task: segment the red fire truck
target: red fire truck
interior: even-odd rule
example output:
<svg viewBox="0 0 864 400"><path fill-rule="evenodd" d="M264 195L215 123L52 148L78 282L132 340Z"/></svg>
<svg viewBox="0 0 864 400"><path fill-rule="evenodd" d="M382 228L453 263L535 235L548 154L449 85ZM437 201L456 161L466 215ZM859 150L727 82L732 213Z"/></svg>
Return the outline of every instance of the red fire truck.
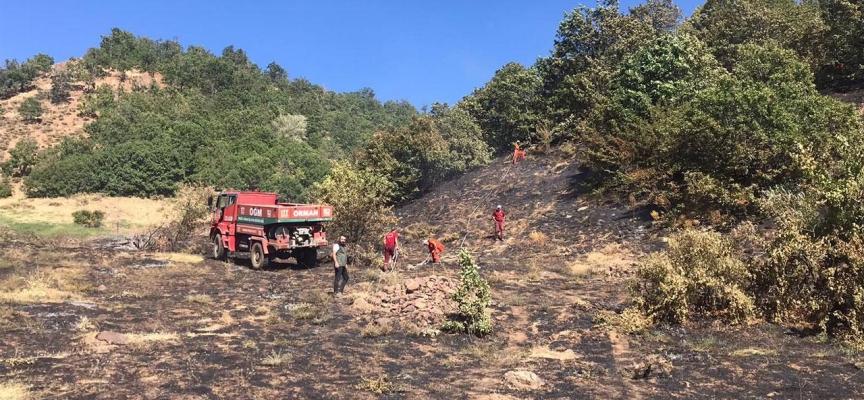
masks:
<svg viewBox="0 0 864 400"><path fill-rule="evenodd" d="M210 230L210 235L213 245L213 257L219 260L225 260L229 258L249 258L253 269L259 269L267 265L272 259L294 257L301 266L313 267L317 260L317 248L327 245L326 233L322 223L332 220L332 206L279 202L278 195L274 193L237 191L232 189L220 193L215 197L209 198L208 205L213 213Z"/></svg>

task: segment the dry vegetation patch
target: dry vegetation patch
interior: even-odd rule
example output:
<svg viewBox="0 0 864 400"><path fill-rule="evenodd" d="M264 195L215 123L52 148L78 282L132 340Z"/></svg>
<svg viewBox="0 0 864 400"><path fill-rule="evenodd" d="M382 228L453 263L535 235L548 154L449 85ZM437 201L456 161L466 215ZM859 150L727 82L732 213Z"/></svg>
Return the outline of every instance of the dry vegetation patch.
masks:
<svg viewBox="0 0 864 400"><path fill-rule="evenodd" d="M514 365L518 363L528 355L523 349L511 348L504 347L500 344L494 341L477 341L458 352L463 356L479 360L485 364L497 367L505 367Z"/></svg>
<svg viewBox="0 0 864 400"><path fill-rule="evenodd" d="M34 400L38 398L35 394L31 393L31 386L18 381L12 381L8 382L4 382L0 383L0 400Z"/></svg>
<svg viewBox="0 0 864 400"><path fill-rule="evenodd" d="M272 351L271 353L262 359L261 364L265 366L275 367L290 363L293 359L291 354L280 351Z"/></svg>
<svg viewBox="0 0 864 400"><path fill-rule="evenodd" d="M40 269L24 275L13 275L0 282L0 302L21 303L54 303L81 299L82 293L90 288L81 280L80 271L62 268L50 270Z"/></svg>
<svg viewBox="0 0 864 400"><path fill-rule="evenodd" d="M736 350L731 352L729 356L738 357L745 357L756 356L771 357L775 356L779 353L775 350L771 349L766 349L754 347L750 347Z"/></svg>

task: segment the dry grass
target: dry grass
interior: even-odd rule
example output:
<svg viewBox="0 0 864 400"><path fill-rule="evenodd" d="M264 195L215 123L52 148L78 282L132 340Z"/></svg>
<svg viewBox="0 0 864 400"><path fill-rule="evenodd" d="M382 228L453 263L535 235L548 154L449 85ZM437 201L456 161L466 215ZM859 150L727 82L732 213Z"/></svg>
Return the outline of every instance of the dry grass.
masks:
<svg viewBox="0 0 864 400"><path fill-rule="evenodd" d="M460 241L462 237L463 236L456 232L449 232L444 234L440 237L440 241L444 242L445 243L452 243Z"/></svg>
<svg viewBox="0 0 864 400"><path fill-rule="evenodd" d="M406 226L402 231L406 237L411 239L420 241L436 236L438 231L438 227L433 226L425 222L419 222Z"/></svg>
<svg viewBox="0 0 864 400"><path fill-rule="evenodd" d="M89 332L97 330L98 328L95 323L85 316L81 316L75 326L75 329L79 332Z"/></svg>
<svg viewBox="0 0 864 400"><path fill-rule="evenodd" d="M191 264L196 264L204 261L204 256L196 254L180 253L147 253L142 256L157 260L161 260L168 261L172 263Z"/></svg>
<svg viewBox="0 0 864 400"><path fill-rule="evenodd" d="M573 302L573 306L578 309L583 311L587 311L591 310L592 306L590 302L583 299L576 297Z"/></svg>
<svg viewBox="0 0 864 400"><path fill-rule="evenodd" d="M197 294L195 295L189 295L185 297L185 301L195 303L208 305L209 304L213 304L214 300L211 296L204 294Z"/></svg>
<svg viewBox="0 0 864 400"><path fill-rule="evenodd" d="M265 366L280 366L291 362L293 358L290 354L286 353L279 352L274 351L263 359L262 358L261 364Z"/></svg>
<svg viewBox="0 0 864 400"><path fill-rule="evenodd" d="M77 195L70 198L26 198L19 187L14 196L0 200L0 218L23 223L73 224L72 213L87 205L96 206L106 214L104 227L113 232L118 230L122 234L132 233L137 229L163 223L166 217L166 200L155 200L138 198L114 197L107 197L99 195Z"/></svg>
<svg viewBox="0 0 864 400"><path fill-rule="evenodd" d="M11 358L0 359L0 363L4 364L9 368L14 368L22 366L26 366L33 365L37 361L37 357L9 357Z"/></svg>
<svg viewBox="0 0 864 400"><path fill-rule="evenodd" d="M504 367L514 365L520 362L526 355L525 350L518 350L502 348L497 343L490 341L476 342L460 351L461 355L479 360L487 365L499 367Z"/></svg>
<svg viewBox="0 0 864 400"><path fill-rule="evenodd" d="M312 290L310 291L305 291L301 296L301 301L304 303L308 303L312 305L321 305L326 304L332 301L329 293L324 291L318 290Z"/></svg>
<svg viewBox="0 0 864 400"><path fill-rule="evenodd" d="M290 310L290 314L293 319L298 321L307 320L314 320L319 318L321 314L321 310L318 306L311 304L302 304Z"/></svg>
<svg viewBox="0 0 864 400"><path fill-rule="evenodd" d="M528 262L528 271L525 276L526 280L534 282L539 280L542 276L542 269L536 260L532 260Z"/></svg>
<svg viewBox="0 0 864 400"><path fill-rule="evenodd" d="M12 381L10 382L0 383L0 400L33 400L37 398L35 395L30 392L31 386L17 381Z"/></svg>
<svg viewBox="0 0 864 400"><path fill-rule="evenodd" d="M548 243L548 236L544 233L535 230L528 234L529 239L533 245L541 248L545 248Z"/></svg>
<svg viewBox="0 0 864 400"><path fill-rule="evenodd" d="M769 349L763 349L752 347L751 348L747 348L736 350L730 353L730 356L737 357L762 356L769 357L778 355L777 351Z"/></svg>
<svg viewBox="0 0 864 400"><path fill-rule="evenodd" d="M153 333L130 333L125 335L127 338L128 343L133 344L151 342L156 342L175 341L179 339L179 335L175 333L167 332L155 332Z"/></svg>
<svg viewBox="0 0 864 400"><path fill-rule="evenodd" d="M371 392L380 395L393 392L396 390L394 383L388 378L386 374L381 374L378 378L374 379L366 379L364 378L362 382L356 386L357 389Z"/></svg>
<svg viewBox="0 0 864 400"><path fill-rule="evenodd" d="M567 270L566 273L572 277L577 278L588 278L594 275L595 271L595 266L586 263L576 262L578 263L571 264Z"/></svg>
<svg viewBox="0 0 864 400"><path fill-rule="evenodd" d="M361 336L365 338L372 338L384 336L391 334L393 331L393 326L389 324L385 324L383 325L373 322L366 325L361 331Z"/></svg>
<svg viewBox="0 0 864 400"><path fill-rule="evenodd" d="M81 271L72 271L63 267L49 271L35 271L25 276L13 276L0 283L0 302L21 303L54 303L81 299L80 293L90 289L86 285L82 285L75 281Z"/></svg>
<svg viewBox="0 0 864 400"><path fill-rule="evenodd" d="M693 340L689 346L693 351L700 352L708 352L712 351L717 347L718 343L715 337L706 337L702 338Z"/></svg>

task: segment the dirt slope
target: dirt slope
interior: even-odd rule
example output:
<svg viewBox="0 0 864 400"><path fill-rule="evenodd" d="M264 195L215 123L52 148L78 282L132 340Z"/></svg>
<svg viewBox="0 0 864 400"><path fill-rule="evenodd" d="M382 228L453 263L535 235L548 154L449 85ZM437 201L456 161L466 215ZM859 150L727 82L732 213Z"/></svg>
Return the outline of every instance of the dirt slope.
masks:
<svg viewBox="0 0 864 400"><path fill-rule="evenodd" d="M663 243L648 220L626 207L599 204L586 198L579 185L583 175L565 156L541 158L530 156L513 169L504 159L435 188L430 194L397 210L404 220L405 257L396 274L383 275L373 267L354 267L345 298L329 298L333 272L330 263L306 271L289 260L267 271L180 255L130 253L92 247L39 248L12 240L0 240L0 325L0 394L8 381L50 398L131 399L241 399L266 398L341 399L512 399L797 398L864 398L864 375L855 365L862 360L854 353L765 323L747 327L697 325L661 329L637 336L601 324L627 305L626 289L640 254ZM442 295L433 292L458 276L454 250L467 232L466 242L492 288L494 334L482 340L435 331L453 304L440 305ZM442 265L405 268L423 258L420 241L430 234L447 239L448 249ZM498 203L509 211L509 237L503 244L492 241L489 214ZM110 344L96 338L103 331L121 332L123 344ZM539 379L520 383L504 377L534 377Z"/></svg>
<svg viewBox="0 0 864 400"><path fill-rule="evenodd" d="M47 98L51 88L51 77L47 74L37 78L34 82L34 89L24 92L5 100L0 100L0 106L4 111L0 116L0 160L4 160L8 155L8 149L12 148L20 140L27 137L35 139L41 148L47 147L58 143L63 138L71 135L83 134L83 127L92 120L78 115L78 107L85 93L81 90L74 90L70 92L70 102L53 105ZM151 75L134 70L126 72L127 78L124 82L120 82L120 73L116 71L109 71L107 76L96 81L97 87L106 84L116 88L121 87L126 91L130 91L135 84L148 85L154 80L161 83L162 78L160 74ZM28 123L22 120L18 113L19 106L26 99L32 97L39 99L44 111L41 121L37 123ZM68 62L53 65L53 71L62 71L67 67Z"/></svg>

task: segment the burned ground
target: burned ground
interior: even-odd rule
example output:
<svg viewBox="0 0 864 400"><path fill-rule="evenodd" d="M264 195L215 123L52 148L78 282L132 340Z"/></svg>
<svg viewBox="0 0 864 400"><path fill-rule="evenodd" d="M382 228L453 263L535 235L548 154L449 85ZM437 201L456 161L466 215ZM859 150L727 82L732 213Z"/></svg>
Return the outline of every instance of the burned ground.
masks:
<svg viewBox="0 0 864 400"><path fill-rule="evenodd" d="M627 288L640 255L662 246L664 232L654 229L651 219L631 208L592 201L579 186L581 171L562 157L560 162L540 162L530 157L513 168L503 160L440 186L432 193L397 210L403 221L404 258L396 273L382 276L374 267L355 267L344 298L329 297L333 271L328 264L305 270L288 261L264 272L190 255L127 252L101 249L95 244L45 246L4 241L0 266L0 393L24 386L33 397L110 399L299 398L474 399L673 398L864 398L864 374L858 353L816 337L801 336L784 327L757 322L749 326L725 326L704 322L681 327L663 327L631 336L623 329L602 324L597 315L618 315L628 304ZM435 331L436 321L418 325L416 310L390 314L360 304L382 292L428 276L456 278L455 250L463 238L492 287L494 335L481 339ZM443 239L448 248L442 265L406 268L423 260L421 240L431 234ZM489 214L497 203L508 209L508 238L503 244L492 241ZM544 384L524 390L504 380L508 371L532 371ZM95 337L105 331L121 333L125 344L110 344ZM388 301L407 301L397 292Z"/></svg>

